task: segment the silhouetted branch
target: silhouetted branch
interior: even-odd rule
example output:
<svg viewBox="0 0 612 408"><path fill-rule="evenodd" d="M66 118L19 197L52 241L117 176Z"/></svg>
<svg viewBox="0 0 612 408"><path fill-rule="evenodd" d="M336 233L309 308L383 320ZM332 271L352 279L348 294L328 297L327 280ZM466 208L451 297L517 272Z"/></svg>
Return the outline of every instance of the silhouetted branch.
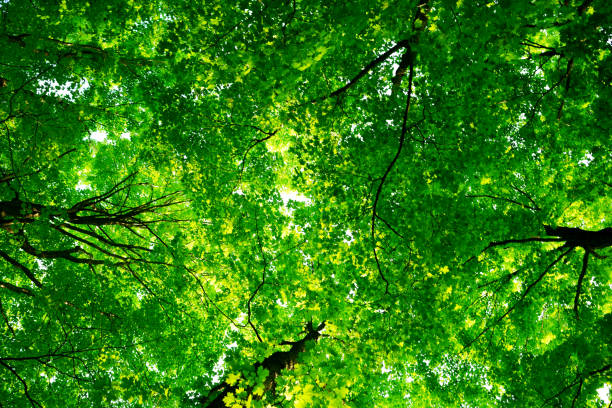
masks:
<svg viewBox="0 0 612 408"><path fill-rule="evenodd" d="M11 257L4 251L0 250L0 256L12 265L23 272L37 287L42 288L42 284L34 275L29 269Z"/></svg>
<svg viewBox="0 0 612 408"><path fill-rule="evenodd" d="M43 406L37 401L32 398L29 392L28 386L25 380L19 375L15 369L0 359L0 365L4 366L9 371L22 383L23 387L24 394L29 402L30 402L31 406L36 407L43 408Z"/></svg>
<svg viewBox="0 0 612 408"><path fill-rule="evenodd" d="M552 396L545 400L541 407L547 405L551 402L576 385L580 383L579 389L576 394L573 401L575 402L577 398L580 393L580 390L584 381L589 378L603 373L607 371L612 367L608 364L599 369L591 371L585 374L580 372L577 376L577 379L569 384Z"/></svg>
<svg viewBox="0 0 612 408"><path fill-rule="evenodd" d="M14 330L4 309L1 298L0 300L0 314L2 314L4 320L7 326L7 327L14 338L15 334ZM0 282L0 287L1 285L1 280Z"/></svg>
<svg viewBox="0 0 612 408"><path fill-rule="evenodd" d="M326 326L325 320L315 328L311 320L305 326L305 336L299 340L295 341L282 341L278 345L290 345L289 351L278 351L273 353L262 361L254 364L253 368L256 373L260 367L269 371L263 383L264 390L274 390L276 385L276 380L281 374L283 370L292 370L297 363L300 354L304 352L307 342L316 341L322 336L321 332ZM226 382L222 382L211 389L207 396L202 398L201 401L206 408L225 408L227 406L224 400L227 395L234 392L238 389L238 385L230 385ZM251 395L255 386L250 386L245 390ZM259 399L261 396L254 395L254 399Z"/></svg>
<svg viewBox="0 0 612 408"><path fill-rule="evenodd" d="M9 290L15 293L19 294L23 294L29 296L34 296L33 292L29 289L17 286L5 281L0 280L0 288L8 289Z"/></svg>
<svg viewBox="0 0 612 408"><path fill-rule="evenodd" d="M468 194L470 195L466 195L466 197L471 198L490 198L490 199L503 201L520 206L520 207L534 211L538 211L539 209L540 208L530 206L512 199L510 199L503 197L499 197L491 195L486 194L478 195L474 195Z"/></svg>
<svg viewBox="0 0 612 408"><path fill-rule="evenodd" d="M261 280L258 285L254 291L251 295L247 302L247 321L248 325L252 328L256 335L259 342L263 342L263 341L258 331L254 325L251 319L251 306L252 302L260 289L262 288L265 283L266 275L268 266L268 262L266 258L265 254L263 250L263 246L258 227L256 217L256 227L257 241L260 253L262 257L263 268L262 269L262 276Z"/></svg>
<svg viewBox="0 0 612 408"><path fill-rule="evenodd" d="M543 278L550 270L553 266L557 264L560 260L570 253L574 248L570 248L564 252L560 255L550 264L546 268L526 289L520 296L518 300L510 307L490 325L487 325L479 334L466 344L463 348L464 350L468 348L488 331L497 325L515 309L526 297L529 293Z"/></svg>
<svg viewBox="0 0 612 408"><path fill-rule="evenodd" d="M582 269L579 276L576 289L576 293L574 301L574 306L573 308L575 316L578 321L579 317L578 308L580 294L581 294L582 283L587 271L588 263L589 251L586 249L583 258Z"/></svg>
<svg viewBox="0 0 612 408"><path fill-rule="evenodd" d="M405 139L406 134L408 130L407 121L411 103L412 91L412 85L414 73L414 66L412 61L410 65L409 82L409 89L402 122L402 127L400 135L398 148L395 155L391 161L382 177L375 195L372 212L371 221L371 236L374 256L379 275L385 283L385 294L388 294L389 283L382 270L378 256L376 247L375 228L377 215L376 211L384 183L389 174L393 168L401 153Z"/></svg>
<svg viewBox="0 0 612 408"><path fill-rule="evenodd" d="M362 70L345 85L327 95L314 99L306 103L314 103L326 100L327 98L338 96L351 88L364 76L387 59L396 52L401 49L408 48L410 45L408 40L402 40L366 65Z"/></svg>

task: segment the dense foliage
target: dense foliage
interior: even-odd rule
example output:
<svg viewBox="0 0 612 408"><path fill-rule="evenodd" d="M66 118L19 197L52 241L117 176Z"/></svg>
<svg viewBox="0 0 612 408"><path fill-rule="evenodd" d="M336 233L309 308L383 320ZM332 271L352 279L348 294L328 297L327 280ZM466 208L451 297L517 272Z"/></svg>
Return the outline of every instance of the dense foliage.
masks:
<svg viewBox="0 0 612 408"><path fill-rule="evenodd" d="M0 401L1 407L254 407L600 407L609 406L612 377L612 271L610 267L612 188L612 2L605 0L354 0L235 0L104 0L5 0L0 2Z"/></svg>

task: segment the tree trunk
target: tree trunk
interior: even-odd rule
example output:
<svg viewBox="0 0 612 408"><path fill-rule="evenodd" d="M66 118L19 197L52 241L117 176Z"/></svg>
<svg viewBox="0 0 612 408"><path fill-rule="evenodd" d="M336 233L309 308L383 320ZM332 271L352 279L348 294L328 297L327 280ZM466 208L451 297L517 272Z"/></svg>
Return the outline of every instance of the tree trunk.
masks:
<svg viewBox="0 0 612 408"><path fill-rule="evenodd" d="M565 241L565 246L570 247L581 247L588 251L612 246L612 227L605 228L597 231L589 231L578 228L566 227L555 227L544 225L546 232L549 235L558 237Z"/></svg>

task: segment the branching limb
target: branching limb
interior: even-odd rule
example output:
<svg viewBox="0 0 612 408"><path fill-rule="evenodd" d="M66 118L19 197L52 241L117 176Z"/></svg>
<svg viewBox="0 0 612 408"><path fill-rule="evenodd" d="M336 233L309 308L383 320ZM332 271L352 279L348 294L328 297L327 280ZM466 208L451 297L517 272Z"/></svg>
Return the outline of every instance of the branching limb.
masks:
<svg viewBox="0 0 612 408"><path fill-rule="evenodd" d="M575 404L581 392L584 381L584 379L580 377L580 381L575 395L572 401L572 403L571 407L574 408L575 406Z"/></svg>
<svg viewBox="0 0 612 408"><path fill-rule="evenodd" d="M534 211L536 211L541 210L537 207L534 207L520 202L515 200L503 197L499 197L491 195L485 194L481 194L483 195L466 195L466 197L471 198L490 198L490 199L503 201L520 206L520 207Z"/></svg>
<svg viewBox="0 0 612 408"><path fill-rule="evenodd" d="M268 136L261 138L257 139L253 139L247 148L243 155L241 163L241 167L240 171L239 180L242 180L242 176L246 164L246 160L249 153L253 148L259 144L268 140L274 136L278 131L278 129L272 132L266 132L256 127L255 128L264 133L268 135Z"/></svg>
<svg viewBox="0 0 612 408"><path fill-rule="evenodd" d="M549 238L533 237L522 239L512 239L500 241L494 241L489 244L486 248L481 251L481 253L485 252L491 248L498 246L504 246L509 244L533 242L564 242L563 238Z"/></svg>
<svg viewBox="0 0 612 408"><path fill-rule="evenodd" d="M2 301L0 298L0 313L1 313L6 324L13 337L15 337L15 333L13 328L11 325L8 317L2 303Z"/></svg>
<svg viewBox="0 0 612 408"><path fill-rule="evenodd" d="M418 43L419 38L418 33L424 31L427 26L429 6L429 0L419 0L412 23L411 29L412 33L411 41L415 44ZM395 94L400 87L403 79L406 73L413 63L414 57L412 50L409 45L407 46L402 57L392 80L392 94Z"/></svg>
<svg viewBox="0 0 612 408"><path fill-rule="evenodd" d="M0 250L0 256L12 265L23 272L38 288L42 288L42 284L34 275L29 268L26 267L11 257L4 251Z"/></svg>
<svg viewBox="0 0 612 408"><path fill-rule="evenodd" d="M0 288L8 289L9 290L15 293L20 294L21 294L33 297L34 296L33 292L29 289L17 286L14 285L8 282L0 280Z"/></svg>
<svg viewBox="0 0 612 408"><path fill-rule="evenodd" d="M554 84L549 88L544 91L536 100L532 107L532 111L528 122L532 122L539 106L544 97L550 93L562 84L565 79L565 75L564 75Z"/></svg>
<svg viewBox="0 0 612 408"><path fill-rule="evenodd" d="M230 321L233 326L237 328L241 328L241 326L236 323L226 312L217 305L217 303L212 300L206 291L201 279L197 275L196 273L189 268L185 266L185 268L188 272L194 279L197 283L203 295L207 302L211 303L216 310L224 317L229 321Z"/></svg>
<svg viewBox="0 0 612 408"><path fill-rule="evenodd" d="M394 228L383 218L378 214L376 214L376 218L377 218L385 224L392 232L400 238L404 240L407 239L402 235Z"/></svg>
<svg viewBox="0 0 612 408"><path fill-rule="evenodd" d="M106 192L83 200L77 203L69 209L69 212L75 213L88 207L90 207L110 197L120 191L128 187L127 186L121 187L125 184L130 184L129 182L135 178L138 172L136 171L131 173L123 179L117 183Z"/></svg>
<svg viewBox="0 0 612 408"><path fill-rule="evenodd" d="M608 364L599 369L591 371L587 373L580 373L577 375L577 379L572 382L563 388L555 394L544 401L541 407L547 405L554 400L570 389L579 384L579 388L573 400L572 406L573 406L579 395L581 391L582 385L586 379L595 376L602 374L607 371L612 367Z"/></svg>
<svg viewBox="0 0 612 408"><path fill-rule="evenodd" d="M155 293L149 286L133 269L129 264L125 264L127 265L123 265L142 287L152 296L157 299L159 304L162 309L166 312L165 307L161 304L164 303L168 305L171 305L171 303Z"/></svg>
<svg viewBox="0 0 612 408"><path fill-rule="evenodd" d="M254 325L251 319L251 313L252 315L251 306L253 301L258 292L263 286L265 282L268 264L265 254L263 250L263 246L258 227L256 217L256 225L257 241L260 253L261 253L263 266L262 271L262 277L260 282L254 291L251 295L247 302L247 308L248 312L247 317L247 322L249 326L253 329L259 342L263 342L263 341L257 329Z"/></svg>
<svg viewBox="0 0 612 408"><path fill-rule="evenodd" d="M519 274L527 269L527 267L523 267L516 270L500 277L479 285L478 288L480 289L491 285L497 282L501 282L498 288L503 284L509 281L515 276Z"/></svg>
<svg viewBox="0 0 612 408"><path fill-rule="evenodd" d="M564 76L566 81L565 86L565 96L567 96L567 92L569 91L570 85L570 76L574 63L574 59L570 58L567 64L566 72ZM560 120L562 115L562 111L565 103L565 97L563 97L557 113L557 120Z"/></svg>
<svg viewBox="0 0 612 408"><path fill-rule="evenodd" d="M393 168L401 153L405 139L408 130L407 121L411 103L412 89L412 85L414 73L414 66L411 62L409 76L409 89L405 108L403 117L401 133L400 135L398 148L395 155L389 164L379 184L374 200L371 219L371 234L374 256L379 275L385 283L385 294L389 294L389 282L383 273L377 253L375 233L377 214L377 207L384 184L385 181Z"/></svg>
<svg viewBox="0 0 612 408"><path fill-rule="evenodd" d="M562 238L549 238L533 237L522 239L511 239L499 241L493 241L486 246L480 253L481 254L485 252L494 247L507 245L512 244L518 244L532 242L562 242L566 241ZM465 265L471 261L478 258L476 254L466 260L462 265Z"/></svg>
<svg viewBox="0 0 612 408"><path fill-rule="evenodd" d="M514 310L526 298L529 293L544 277L550 270L555 265L562 259L570 253L574 248L572 247L567 250L560 255L550 264L546 268L526 289L520 296L518 300L510 307L490 325L487 325L479 334L466 344L463 348L464 350L468 348L487 332L497 325Z"/></svg>
<svg viewBox="0 0 612 408"><path fill-rule="evenodd" d="M76 247L68 249L62 250L51 250L49 251L39 250L35 248L26 240L21 248L27 253L37 258L44 259L57 259L61 258L76 263L88 264L93 265L103 264L106 262L101 260L96 260L88 258L79 258L72 255L75 253L84 252L80 247Z"/></svg>
<svg viewBox="0 0 612 408"><path fill-rule="evenodd" d="M534 200L528 193L512 184L511 183L511 187L524 196L533 204L533 208L537 211L541 211L541 209Z"/></svg>
<svg viewBox="0 0 612 408"><path fill-rule="evenodd" d="M14 368L4 362L4 361L0 360L0 364L8 370L22 383L23 387L24 394L30 403L32 407L34 407L43 408L43 407L39 402L32 398L29 392L28 386L26 382L17 372Z"/></svg>
<svg viewBox="0 0 612 408"><path fill-rule="evenodd" d="M314 103L323 101L329 98L338 96L345 92L355 85L358 81L372 70L385 61L392 55L399 50L409 48L410 45L408 40L402 40L385 52L373 60L368 64L354 77L345 85L327 95L315 99L308 102L309 103Z"/></svg>
<svg viewBox="0 0 612 408"><path fill-rule="evenodd" d="M75 231L77 231L90 236L106 244L117 247L132 250L139 250L147 252L151 252L151 249L144 247L136 245L128 244L124 244L113 241L112 242L108 239L105 238L99 234L95 233L96 232L86 230L67 223L62 225L62 227ZM97 226L97 227L101 229L101 226Z"/></svg>
<svg viewBox="0 0 612 408"><path fill-rule="evenodd" d="M5 174L0 177L0 183L4 183L9 182L17 178L28 177L39 173L45 170L49 167L42 167L29 173L19 175L15 173L11 172ZM54 162L60 159L64 156L77 150L76 148L72 148L52 159Z"/></svg>

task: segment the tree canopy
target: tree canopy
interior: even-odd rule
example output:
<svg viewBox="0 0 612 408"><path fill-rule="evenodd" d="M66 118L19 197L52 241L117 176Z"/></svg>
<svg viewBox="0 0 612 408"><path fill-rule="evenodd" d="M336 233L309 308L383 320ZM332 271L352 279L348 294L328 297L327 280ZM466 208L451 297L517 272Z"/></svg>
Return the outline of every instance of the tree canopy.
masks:
<svg viewBox="0 0 612 408"><path fill-rule="evenodd" d="M612 381L612 211L612 3L605 0L373 0L337 1L315 0L127 0L5 0L0 3L0 407L609 407Z"/></svg>

